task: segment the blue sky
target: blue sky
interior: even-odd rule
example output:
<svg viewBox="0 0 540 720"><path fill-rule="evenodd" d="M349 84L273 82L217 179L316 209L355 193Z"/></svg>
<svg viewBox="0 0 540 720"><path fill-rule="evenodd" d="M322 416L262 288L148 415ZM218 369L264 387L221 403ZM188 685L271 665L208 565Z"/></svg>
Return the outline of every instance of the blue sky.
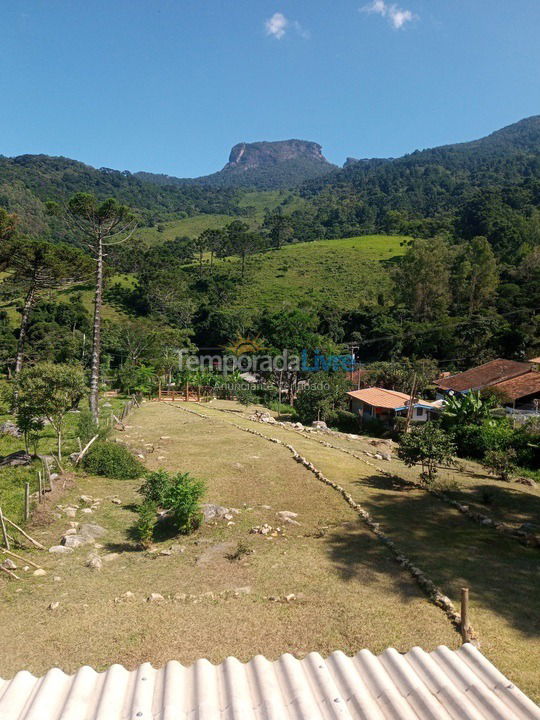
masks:
<svg viewBox="0 0 540 720"><path fill-rule="evenodd" d="M527 116L540 114L540 0L365 0L94 0L0 0L0 154L43 153L68 156L98 166L193 176L209 173L225 165L232 144L245 141L297 138L318 141L329 160L342 164L346 157L397 156L420 148L476 138Z"/></svg>

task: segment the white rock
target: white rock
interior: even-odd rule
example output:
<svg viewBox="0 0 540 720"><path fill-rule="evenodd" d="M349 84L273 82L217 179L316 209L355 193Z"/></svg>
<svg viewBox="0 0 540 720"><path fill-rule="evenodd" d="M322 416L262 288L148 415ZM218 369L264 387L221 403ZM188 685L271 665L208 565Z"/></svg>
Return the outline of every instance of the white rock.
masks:
<svg viewBox="0 0 540 720"><path fill-rule="evenodd" d="M58 601L54 601L49 604L48 609L53 611L57 609L59 609L58 608L60 604Z"/></svg>
<svg viewBox="0 0 540 720"><path fill-rule="evenodd" d="M65 509L65 515L72 518L76 517L77 509L73 507L69 507Z"/></svg>
<svg viewBox="0 0 540 720"><path fill-rule="evenodd" d="M9 570L16 570L17 566L14 562L14 561L8 558L1 563L2 567Z"/></svg>
<svg viewBox="0 0 540 720"><path fill-rule="evenodd" d="M113 504L120 505L122 504L122 500L118 498L113 498L111 501Z"/></svg>
<svg viewBox="0 0 540 720"><path fill-rule="evenodd" d="M62 545L56 545L49 548L49 553L55 553L64 554L73 552L73 548ZM37 571L33 573L35 575Z"/></svg>
<svg viewBox="0 0 540 720"><path fill-rule="evenodd" d="M44 576L47 574L45 570L40 568L34 570L33 575L37 577Z"/></svg>
<svg viewBox="0 0 540 720"><path fill-rule="evenodd" d="M92 514L93 512L94 511L90 508L84 508L80 511L83 513L88 514Z"/></svg>
<svg viewBox="0 0 540 720"><path fill-rule="evenodd" d="M161 594L157 593L151 593L149 597L147 598L147 602L161 602L165 600L165 599Z"/></svg>

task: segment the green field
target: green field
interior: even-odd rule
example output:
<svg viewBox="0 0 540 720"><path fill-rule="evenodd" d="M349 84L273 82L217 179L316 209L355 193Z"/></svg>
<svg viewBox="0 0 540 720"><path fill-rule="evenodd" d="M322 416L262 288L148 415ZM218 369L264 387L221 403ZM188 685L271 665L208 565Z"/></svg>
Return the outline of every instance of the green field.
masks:
<svg viewBox="0 0 540 720"><path fill-rule="evenodd" d="M287 191L274 191L259 191L247 192L242 195L238 202L239 208L252 208L252 213L247 216L243 216L219 214L200 214L182 219L158 223L162 230L158 231L158 226L143 228L137 231L137 236L148 245L154 245L173 240L177 237L196 237L207 229L218 229L224 227L235 219L240 219L249 224L253 230L263 222L266 210L272 210L285 201L284 212L288 214L305 202Z"/></svg>
<svg viewBox="0 0 540 720"><path fill-rule="evenodd" d="M290 245L278 250L256 255L249 259L245 283L238 286L238 294L235 304L251 309L289 306L294 307L302 304L315 307L332 303L344 309L356 307L362 300L373 302L380 293L385 294L389 287L389 279L386 265L390 265L406 251L403 243L406 237L374 235L341 239L325 240ZM227 259L222 262L231 265L238 264L237 259Z"/></svg>

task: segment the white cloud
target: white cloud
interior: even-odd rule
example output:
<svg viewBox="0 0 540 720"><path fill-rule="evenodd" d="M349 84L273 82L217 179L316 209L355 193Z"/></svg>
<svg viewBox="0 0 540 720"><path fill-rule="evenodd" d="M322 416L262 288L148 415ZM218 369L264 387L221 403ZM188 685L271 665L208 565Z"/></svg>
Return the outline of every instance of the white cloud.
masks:
<svg viewBox="0 0 540 720"><path fill-rule="evenodd" d="M286 18L281 12L276 12L272 17L265 21L266 34L280 40L285 34L290 21Z"/></svg>
<svg viewBox="0 0 540 720"><path fill-rule="evenodd" d="M310 32L304 28L297 20L290 20L281 13L277 12L264 22L267 35L279 40L284 37L284 36L289 29L293 29L298 35L304 39L310 39Z"/></svg>
<svg viewBox="0 0 540 720"><path fill-rule="evenodd" d="M364 12L378 14L388 19L388 20L395 29L401 29L407 22L411 21L417 17L409 10L400 8L395 4L389 4L383 0L373 0L373 2L360 9Z"/></svg>

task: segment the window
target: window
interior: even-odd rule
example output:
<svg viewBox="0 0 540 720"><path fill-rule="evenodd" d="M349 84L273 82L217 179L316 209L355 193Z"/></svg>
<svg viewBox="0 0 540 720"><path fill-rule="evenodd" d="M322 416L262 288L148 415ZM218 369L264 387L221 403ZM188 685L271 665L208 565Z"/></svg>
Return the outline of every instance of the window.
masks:
<svg viewBox="0 0 540 720"><path fill-rule="evenodd" d="M416 413L417 417L423 417L424 413L424 408L420 407L417 407L416 409Z"/></svg>

